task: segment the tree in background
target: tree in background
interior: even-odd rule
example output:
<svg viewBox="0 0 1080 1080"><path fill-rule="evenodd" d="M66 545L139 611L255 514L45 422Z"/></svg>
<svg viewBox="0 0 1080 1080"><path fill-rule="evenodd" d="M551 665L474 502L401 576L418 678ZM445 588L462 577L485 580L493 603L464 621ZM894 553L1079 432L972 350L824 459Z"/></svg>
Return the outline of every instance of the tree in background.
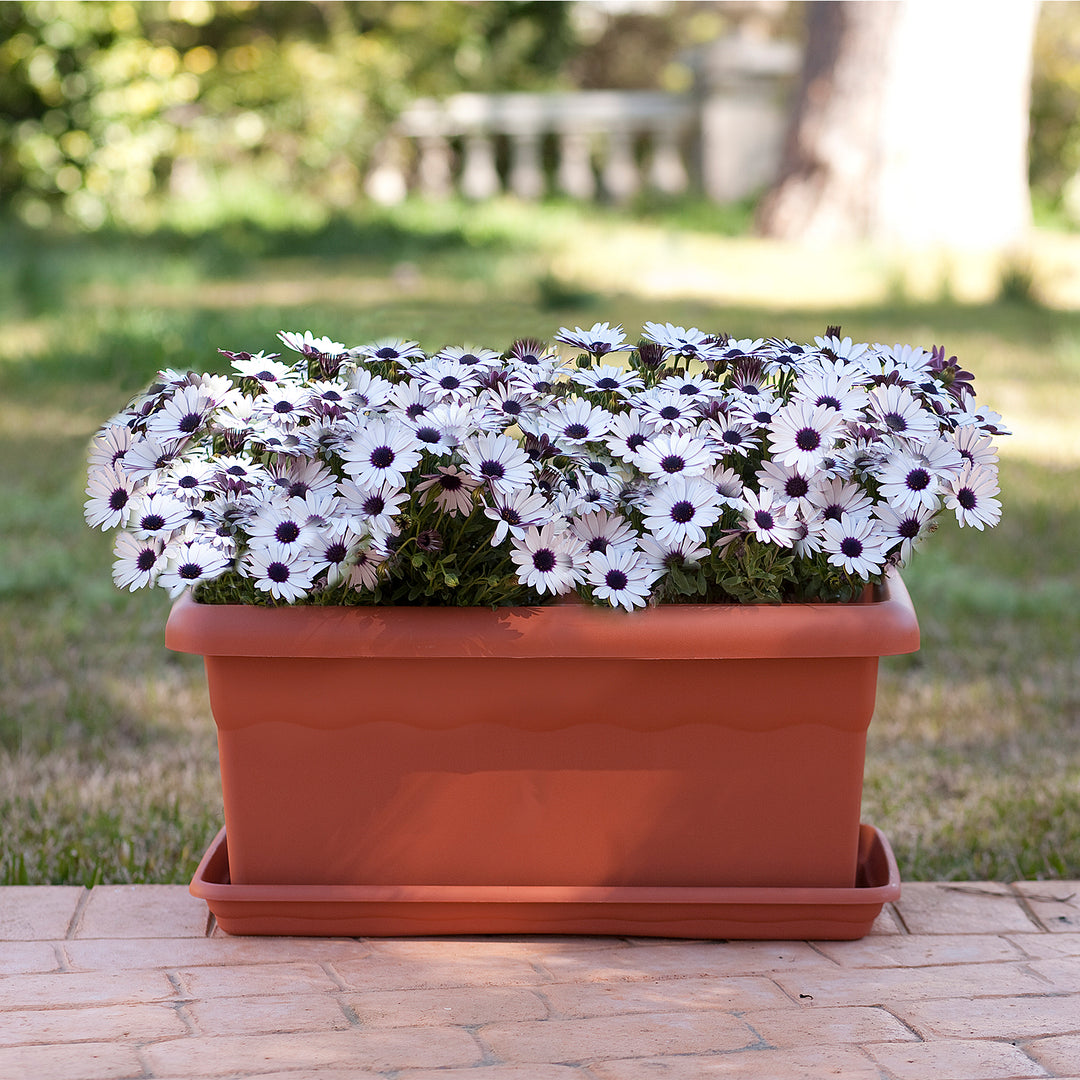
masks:
<svg viewBox="0 0 1080 1080"><path fill-rule="evenodd" d="M166 205L175 211L171 224L213 225L198 218L208 212L258 220L271 211L259 202L273 192L275 207L284 198L293 214L321 215L358 199L369 154L395 113L416 94L441 95L464 89L534 89L552 85L571 50L565 4L540 2L434 3L319 0L314 3L187 0L131 2L0 2L0 199L36 226L63 214L86 228L108 224L147 229L161 222Z"/></svg>
<svg viewBox="0 0 1080 1080"><path fill-rule="evenodd" d="M942 245L963 248L1005 248L1021 240L1030 223L1027 165L1028 111L1032 47L1038 0L1014 0L983 11L966 0L895 0L847 2L826 1L806 5L807 35L804 70L780 176L759 206L759 230L768 237L825 242L871 240L915 246Z"/></svg>

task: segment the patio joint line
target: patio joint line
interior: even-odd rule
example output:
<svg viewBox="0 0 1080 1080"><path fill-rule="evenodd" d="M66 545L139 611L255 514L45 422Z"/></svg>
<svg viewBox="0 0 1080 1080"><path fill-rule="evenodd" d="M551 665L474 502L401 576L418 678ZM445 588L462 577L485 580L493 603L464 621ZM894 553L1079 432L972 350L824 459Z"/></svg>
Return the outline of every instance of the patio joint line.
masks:
<svg viewBox="0 0 1080 1080"><path fill-rule="evenodd" d="M1045 933L1049 933L1049 927L1047 927L1031 907L1028 897L1017 887L1015 883L1010 883L1009 888L1015 897L1021 909L1027 917L1040 932Z"/></svg>
<svg viewBox="0 0 1080 1080"><path fill-rule="evenodd" d="M896 922L900 930L903 935L911 936L912 932L906 922L899 906L895 903L889 903L887 906ZM902 891L901 893L901 901L902 899Z"/></svg>
<svg viewBox="0 0 1080 1080"><path fill-rule="evenodd" d="M73 940L81 924L84 912L91 895L91 890L83 886L82 891L65 933L65 940Z"/></svg>

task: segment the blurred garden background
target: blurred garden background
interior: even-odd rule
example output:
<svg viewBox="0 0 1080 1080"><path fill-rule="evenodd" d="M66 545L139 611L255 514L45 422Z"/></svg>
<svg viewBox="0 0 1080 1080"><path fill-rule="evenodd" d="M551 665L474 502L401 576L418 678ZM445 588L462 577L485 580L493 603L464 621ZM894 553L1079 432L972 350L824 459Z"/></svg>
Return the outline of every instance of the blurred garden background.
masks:
<svg viewBox="0 0 1080 1080"><path fill-rule="evenodd" d="M975 373L979 402L999 411L1016 434L1001 443L1003 523L987 533L945 525L904 572L923 626L922 652L884 661L878 709L870 732L863 816L890 836L906 879L1080 878L1080 121L1080 3L1030 5L1033 36L1017 67L1023 78L1023 235L960 245L888 234L871 210L845 235L778 238L767 211L794 151L783 130L807 96L802 61L829 32L807 9L905 6L766 2L260 3L249 0L88 3L0 2L0 883L185 882L222 821L214 734L199 660L163 649L167 594L119 593L111 583L111 539L82 524L86 448L91 434L161 368L223 369L217 350L274 350L278 329L309 330L353 345L394 334L434 347L467 343L503 349L521 335L549 339L559 327L618 321L633 335L645 320L805 341L838 323L854 340L942 345ZM946 113L954 87L939 67L920 68ZM945 190L948 170L932 155L916 163ZM718 163L701 132L714 120L723 132ZM722 96L737 68L740 90ZM965 12L977 38L978 6Z"/></svg>

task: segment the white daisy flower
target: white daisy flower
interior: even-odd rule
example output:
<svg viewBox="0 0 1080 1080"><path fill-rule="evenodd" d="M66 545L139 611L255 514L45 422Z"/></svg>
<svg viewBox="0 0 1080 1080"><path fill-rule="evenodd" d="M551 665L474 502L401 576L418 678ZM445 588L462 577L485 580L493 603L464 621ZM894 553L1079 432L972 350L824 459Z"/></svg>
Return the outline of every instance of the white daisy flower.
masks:
<svg viewBox="0 0 1080 1080"><path fill-rule="evenodd" d="M290 545L274 544L252 548L244 559L244 571L254 581L256 589L268 593L275 599L289 603L302 599L313 585L316 562L306 550Z"/></svg>
<svg viewBox="0 0 1080 1080"><path fill-rule="evenodd" d="M120 532L117 536L114 547L115 559L112 570L112 577L116 587L132 591L155 584L161 569L160 562L163 546L159 538L139 539L128 532Z"/></svg>
<svg viewBox="0 0 1080 1080"><path fill-rule="evenodd" d="M883 461L876 472L882 496L897 509L905 511L921 508L933 510L939 506L938 493L940 489L941 476L931 468L923 457L906 451L898 451Z"/></svg>
<svg viewBox="0 0 1080 1080"><path fill-rule="evenodd" d="M777 544L782 547L790 547L801 534L800 524L791 511L791 505L783 500L773 491L768 489L758 492L747 489L744 494L744 507L743 516L748 531L760 541Z"/></svg>
<svg viewBox="0 0 1080 1080"><path fill-rule="evenodd" d="M429 499L433 498L439 509L454 516L459 514L467 516L473 511L473 493L478 486L478 482L455 465L439 466L436 474L426 474L425 478L416 488L417 492L427 495Z"/></svg>
<svg viewBox="0 0 1080 1080"><path fill-rule="evenodd" d="M388 483L367 487L363 487L350 480L339 481L337 490L342 500L343 510L376 537L386 537L397 530L396 517L409 502L409 492L402 487Z"/></svg>
<svg viewBox="0 0 1080 1080"><path fill-rule="evenodd" d="M363 411L381 409L390 401L395 389L395 384L365 369L358 369L349 373L347 384L347 407Z"/></svg>
<svg viewBox="0 0 1080 1080"><path fill-rule="evenodd" d="M701 376L693 376L680 374L665 377L658 385L658 389L670 391L683 397L699 400L711 398L722 392L714 380Z"/></svg>
<svg viewBox="0 0 1080 1080"><path fill-rule="evenodd" d="M286 457L268 470L272 481L289 496L304 498L310 493L321 495L334 495L336 488L336 479L330 468L322 461L316 458L306 458Z"/></svg>
<svg viewBox="0 0 1080 1080"><path fill-rule="evenodd" d="M580 515L570 520L570 527L574 534L584 545L589 554L620 549L635 549L638 537L636 532L627 520L618 514L602 509Z"/></svg>
<svg viewBox="0 0 1080 1080"><path fill-rule="evenodd" d="M604 441L607 448L613 456L627 463L633 463L638 453L654 435L656 428L650 423L646 422L639 412L633 411L613 415Z"/></svg>
<svg viewBox="0 0 1080 1080"><path fill-rule="evenodd" d="M828 555L828 562L843 569L848 573L863 578L883 571L886 555L886 537L877 521L872 516L843 513L839 520L825 519L821 526L822 548Z"/></svg>
<svg viewBox="0 0 1080 1080"><path fill-rule="evenodd" d="M296 332L280 331L277 336L280 341L289 348L306 356L323 355L335 356L344 354L348 351L343 343L336 342L327 337L315 338L309 330L302 333Z"/></svg>
<svg viewBox="0 0 1080 1080"><path fill-rule="evenodd" d="M686 328L669 323L661 324L647 321L642 327L642 335L645 339L656 342L673 354L704 361L719 359L722 353L722 347L710 340L709 336L696 328Z"/></svg>
<svg viewBox="0 0 1080 1080"><path fill-rule="evenodd" d="M591 391L612 393L626 399L634 392L643 388L644 384L640 376L629 370L608 365L601 365L582 369L578 368L572 369L570 377L575 384Z"/></svg>
<svg viewBox="0 0 1080 1080"><path fill-rule="evenodd" d="M686 397L673 390L657 388L635 396L632 400L632 406L641 418L656 430L685 430L695 427L701 419L701 415L696 407L694 399Z"/></svg>
<svg viewBox="0 0 1080 1080"><path fill-rule="evenodd" d="M703 478L713 486L719 496L721 506L741 509L744 486L740 474L735 470L718 463L703 474Z"/></svg>
<svg viewBox="0 0 1080 1080"><path fill-rule="evenodd" d="M629 548L612 547L605 551L595 551L589 555L587 563L587 581L593 588L593 595L598 599L607 601L614 607L624 607L627 611L646 606L651 588L661 574L642 552Z"/></svg>
<svg viewBox="0 0 1080 1080"><path fill-rule="evenodd" d="M477 398L477 406L481 411L475 422L477 428L487 430L496 430L515 424L531 422L540 408L540 402L536 394L530 390L517 386L501 384L494 387L483 390Z"/></svg>
<svg viewBox="0 0 1080 1080"><path fill-rule="evenodd" d="M775 458L780 464L794 466L806 473L816 470L831 450L842 429L840 414L833 408L796 401L779 410L773 417L769 429L769 441Z"/></svg>
<svg viewBox="0 0 1080 1080"><path fill-rule="evenodd" d="M817 476L807 497L810 504L822 517L838 520L843 513L857 514L870 509L873 505L873 500L864 488L858 484L835 477L824 478Z"/></svg>
<svg viewBox="0 0 1080 1080"><path fill-rule="evenodd" d="M375 417L369 420L352 438L342 454L343 468L360 487L373 488L386 484L400 488L406 485L405 475L419 463L421 446L412 430L402 422L388 418Z"/></svg>
<svg viewBox="0 0 1080 1080"><path fill-rule="evenodd" d="M347 350L350 356L378 361L398 363L405 367L418 360L425 359L425 354L417 342L398 338L386 337L372 343Z"/></svg>
<svg viewBox="0 0 1080 1080"><path fill-rule="evenodd" d="M865 387L868 377L862 369L855 365L842 361L831 361L823 357L818 364L803 370L793 400L807 403L813 406L824 406L834 409L844 421L855 421L860 417L861 411L867 403L867 392Z"/></svg>
<svg viewBox="0 0 1080 1080"><path fill-rule="evenodd" d="M551 516L547 500L539 493L522 487L502 493L495 493L490 505L484 507L484 516L497 523L490 542L492 547L497 547L509 536L521 540L530 526L540 527Z"/></svg>
<svg viewBox="0 0 1080 1080"><path fill-rule="evenodd" d="M132 498L126 528L139 540L157 539L167 541L189 521L190 506L168 493L158 490L140 492Z"/></svg>
<svg viewBox="0 0 1080 1080"><path fill-rule="evenodd" d="M786 502L801 511L810 509L814 472L791 465L784 465L765 459L756 476L760 488L772 490Z"/></svg>
<svg viewBox="0 0 1080 1080"><path fill-rule="evenodd" d="M953 433L953 439L956 447L964 460L976 466L995 466L999 459L997 449L993 443L992 438L973 425L957 427Z"/></svg>
<svg viewBox="0 0 1080 1080"><path fill-rule="evenodd" d="M874 507L873 512L881 527L887 552L895 550L901 563L907 563L914 551L915 547L933 528L935 510L919 507L906 511L900 511L887 504L881 504Z"/></svg>
<svg viewBox="0 0 1080 1080"><path fill-rule="evenodd" d="M652 441L642 446L634 462L643 473L656 479L665 480L676 475L701 476L716 463L716 457L709 449L705 440L685 431L658 433Z"/></svg>
<svg viewBox="0 0 1080 1080"><path fill-rule="evenodd" d="M578 539L566 530L556 531L556 523L549 522L540 529L530 525L522 538L512 538L511 558L518 568L517 575L520 582L542 594L550 592L554 595L566 593L581 581L584 575L584 547Z"/></svg>
<svg viewBox="0 0 1080 1080"><path fill-rule="evenodd" d="M709 557L710 548L686 536L660 538L655 536L645 535L639 539L639 548L646 561L646 565L660 574L666 573L674 567L682 568L696 566Z"/></svg>
<svg viewBox="0 0 1080 1080"><path fill-rule="evenodd" d="M501 359L499 354L490 348L479 348L472 346L452 346L441 349L433 359L440 360L448 360L469 368L476 368L481 370L498 366Z"/></svg>
<svg viewBox="0 0 1080 1080"><path fill-rule="evenodd" d="M158 578L158 584L166 589L174 599L190 587L219 576L229 569L232 561L227 554L208 540L200 537L172 541L164 550L161 557L164 564Z"/></svg>
<svg viewBox="0 0 1080 1080"><path fill-rule="evenodd" d="M245 526L253 546L279 545L284 548L304 549L315 539L318 530L308 519L307 507L303 500L288 498L282 504L264 503Z"/></svg>
<svg viewBox="0 0 1080 1080"><path fill-rule="evenodd" d="M465 401L451 401L439 402L409 424L420 447L429 453L439 456L445 456L453 451L465 438L474 433L479 410L473 409Z"/></svg>
<svg viewBox="0 0 1080 1080"><path fill-rule="evenodd" d="M92 440L88 458L88 466L92 470L102 467L112 467L122 460L133 444L133 433L125 423L109 423L96 433Z"/></svg>
<svg viewBox="0 0 1080 1080"><path fill-rule="evenodd" d="M721 413L718 417L708 420L705 430L710 441L714 443L722 456L746 457L760 447L761 439L757 423L741 414L741 410L733 409L727 413Z"/></svg>
<svg viewBox="0 0 1080 1080"><path fill-rule="evenodd" d="M918 443L937 435L938 424L913 395L908 388L900 385L888 384L872 388L869 392L869 411L874 421L883 434L895 440Z"/></svg>
<svg viewBox="0 0 1080 1080"><path fill-rule="evenodd" d="M1001 514L1001 503L995 496L999 493L996 472L993 468L978 465L968 462L958 476L946 479L943 492L945 506L954 512L960 526L971 526L981 531L987 525L992 527L999 522Z"/></svg>
<svg viewBox="0 0 1080 1080"><path fill-rule="evenodd" d="M618 325L613 328L607 322L601 323L597 322L588 331L576 326L572 332L563 326L554 336L555 340L591 354L596 357L612 352L624 351L629 348L622 326Z"/></svg>
<svg viewBox="0 0 1080 1080"><path fill-rule="evenodd" d="M328 526L314 541L309 551L313 564L313 574L315 579L324 574L327 586L334 587L346 579L349 575L353 561L367 539L366 535L356 530L347 521L336 521Z"/></svg>
<svg viewBox="0 0 1080 1080"><path fill-rule="evenodd" d="M185 385L165 400L161 408L148 419L147 432L162 440L187 440L203 429L216 408L216 404L200 387Z"/></svg>
<svg viewBox="0 0 1080 1080"><path fill-rule="evenodd" d="M601 440L610 427L612 416L607 410L583 398L575 399L562 399L557 406L543 415L541 422L550 435L561 445L579 446L585 443Z"/></svg>
<svg viewBox="0 0 1080 1080"><path fill-rule="evenodd" d="M529 457L516 441L503 434L491 433L481 433L465 442L460 449L466 470L482 484L486 484L497 494L503 494L516 488L525 487L533 477L533 468Z"/></svg>
<svg viewBox="0 0 1080 1080"><path fill-rule="evenodd" d="M714 486L701 477L676 476L657 487L645 500L643 508L645 528L661 541L686 538L698 543L705 541L705 530L719 519L722 509L720 498Z"/></svg>
<svg viewBox="0 0 1080 1080"><path fill-rule="evenodd" d="M458 361L449 359L435 359L424 366L418 377L423 387L435 396L439 401L448 400L460 401L473 397L478 392L480 369L464 365Z"/></svg>
<svg viewBox="0 0 1080 1080"><path fill-rule="evenodd" d="M278 354L265 355L262 351L257 354L232 354L232 368L243 378L250 378L264 384L276 383L288 379L292 374L292 368L278 359Z"/></svg>
<svg viewBox="0 0 1080 1080"><path fill-rule="evenodd" d="M254 401L252 419L268 421L287 430L291 430L297 424L311 415L309 408L311 394L309 388L285 383L278 383L267 387Z"/></svg>
<svg viewBox="0 0 1080 1080"><path fill-rule="evenodd" d="M137 480L148 480L159 472L168 469L180 455L187 440L173 439L162 439L152 436L147 436L134 442L122 460L122 466L125 473Z"/></svg>
<svg viewBox="0 0 1080 1080"><path fill-rule="evenodd" d="M93 469L88 475L86 494L91 497L84 503L84 517L89 526L106 531L114 528L126 526L130 517L132 497L136 490L137 481L118 465Z"/></svg>

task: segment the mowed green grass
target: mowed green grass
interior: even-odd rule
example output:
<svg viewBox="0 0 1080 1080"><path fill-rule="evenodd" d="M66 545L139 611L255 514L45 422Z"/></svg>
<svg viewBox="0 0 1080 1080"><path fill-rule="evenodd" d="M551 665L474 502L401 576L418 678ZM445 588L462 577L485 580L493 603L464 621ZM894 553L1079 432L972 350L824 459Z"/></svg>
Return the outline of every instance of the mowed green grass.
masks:
<svg viewBox="0 0 1080 1080"><path fill-rule="evenodd" d="M426 347L465 342L503 347L518 335L549 337L559 326L621 321L632 333L649 319L724 330L741 337L780 335L806 341L836 323L857 340L943 344L976 373L980 401L1003 412L1018 434L1003 443L1001 474L1005 515L998 529L983 533L945 525L905 571L924 635L919 654L883 660L878 706L869 739L863 817L889 835L906 879L1080 878L1080 441L1080 315L1015 302L889 301L815 303L784 283L784 255L718 236L684 233L678 220L638 223L618 240L618 274L583 276L566 268L596 264L618 225L608 216L558 207L524 210L503 204L487 209L409 207L306 236L261 235L240 230L200 242L177 237L40 240L6 227L0 234L8 255L0 269L0 883L185 882L222 820L214 734L199 659L168 653L161 642L169 601L163 592L122 594L110 584L111 539L82 524L85 448L92 432L163 366L207 369L221 363L215 349L273 349L277 329L310 329L353 344L390 334L419 339ZM752 251L755 273L778 284L727 302L689 287L685 296L656 288L656 250L686 251L735 272ZM627 235L641 239L641 274ZM682 263L679 280L694 281L693 268Z"/></svg>

